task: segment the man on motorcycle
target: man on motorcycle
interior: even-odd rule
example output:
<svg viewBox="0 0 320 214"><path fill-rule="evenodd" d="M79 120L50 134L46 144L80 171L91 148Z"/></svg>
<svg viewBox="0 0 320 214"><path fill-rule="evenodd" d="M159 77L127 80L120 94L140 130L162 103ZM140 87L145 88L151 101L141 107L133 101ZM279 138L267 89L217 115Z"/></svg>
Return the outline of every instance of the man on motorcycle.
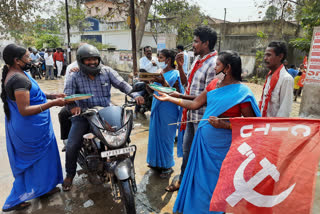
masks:
<svg viewBox="0 0 320 214"><path fill-rule="evenodd" d="M33 63L36 62L41 61L39 60L43 60L42 59L37 50L38 49L32 48L32 53L30 55L31 58Z"/></svg>
<svg viewBox="0 0 320 214"><path fill-rule="evenodd" d="M96 47L87 44L80 47L77 52L77 61L80 71L73 73L67 81L65 88L64 93L68 95L79 94L90 94L94 95L90 99L77 101L67 105L73 115L76 116L80 114L82 110L96 106L106 107L110 105L111 89L111 85L123 92L127 94L132 90L132 87L120 77L118 73L108 66L102 66L100 62L101 62L100 54ZM72 186L73 179L76 173L77 161L79 151L81 147L83 135L89 131L89 125L86 119L81 117L72 117L71 122L72 122L71 129L68 136L68 142L66 152L66 178L65 178L62 186L64 191L69 191ZM144 100L138 93L132 93L132 97L140 104L143 104Z"/></svg>

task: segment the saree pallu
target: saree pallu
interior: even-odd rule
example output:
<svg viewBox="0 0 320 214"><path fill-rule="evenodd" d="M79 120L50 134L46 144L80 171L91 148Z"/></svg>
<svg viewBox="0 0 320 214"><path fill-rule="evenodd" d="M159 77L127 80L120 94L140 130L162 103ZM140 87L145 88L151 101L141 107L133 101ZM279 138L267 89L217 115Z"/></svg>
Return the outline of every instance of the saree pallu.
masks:
<svg viewBox="0 0 320 214"><path fill-rule="evenodd" d="M178 122L182 109L178 106L170 102L163 102L153 98L151 111L149 131L148 149L147 158L147 162L151 167L168 168L174 166L174 152L173 152L175 136L176 136L177 125L167 125L170 123L174 123ZM164 73L164 77L171 87L178 81L180 90L183 94L183 87L180 80L180 76L178 70L172 70ZM153 92L156 93L158 96L158 92Z"/></svg>
<svg viewBox="0 0 320 214"><path fill-rule="evenodd" d="M173 211L183 212L184 214L203 213L221 213L219 212L210 212L209 209L211 197L218 179L221 166L231 144L232 136L231 130L227 129L219 129L214 127L207 121L201 121L198 128L193 141L188 161L178 194ZM251 91L247 86L240 84L233 84L207 92L207 107L203 119L207 119L211 116L218 116L235 105L249 101L257 117L261 115L255 99Z"/></svg>
<svg viewBox="0 0 320 214"><path fill-rule="evenodd" d="M9 99L7 99L11 115L10 120L5 119L6 139L7 151L12 172L15 179L14 181L12 190L5 203L2 209L7 209L25 201L38 197L52 190L57 184L62 183L63 179L59 153L56 140L54 133L49 110L46 110L38 114L29 116L22 116L19 112L16 102ZM47 102L46 97L39 87L37 82L26 73L32 84L30 91L30 105L38 105Z"/></svg>

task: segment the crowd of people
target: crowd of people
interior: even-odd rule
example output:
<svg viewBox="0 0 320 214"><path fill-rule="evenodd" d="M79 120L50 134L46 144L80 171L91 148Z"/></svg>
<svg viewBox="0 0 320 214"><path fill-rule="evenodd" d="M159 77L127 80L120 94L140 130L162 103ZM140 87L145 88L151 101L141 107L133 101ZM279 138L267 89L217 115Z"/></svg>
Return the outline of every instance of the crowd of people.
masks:
<svg viewBox="0 0 320 214"><path fill-rule="evenodd" d="M252 92L242 81L242 62L238 53L231 50L218 52L214 49L218 38L215 30L204 25L194 30L193 50L196 57L190 67L183 46L178 46L179 54L174 50L163 49L158 54L158 59L152 57L151 46L144 47L145 57L140 59L140 68L152 73L161 72L153 81L156 85L175 88L175 92L168 94L154 92L151 113L147 157L146 161L149 167L158 172L161 178L168 178L173 171L174 161L173 147L178 128L178 153L183 159L179 179L172 182L165 190L170 192L179 190L173 211L188 213L209 213L210 200L218 180L221 166L231 144L232 127L228 118L239 117L289 117L293 101L295 80L282 64L288 55L284 42L271 42L265 50L264 62L269 70L259 104L255 99ZM81 145L82 136L88 131L88 123L82 117L69 117L80 114L83 109L99 106L109 106L111 95L110 91L111 85L127 94L132 88L114 69L101 64L100 52L93 45L83 44L77 49L77 61L71 65L75 72L69 72L65 85L64 94L47 94L42 91L35 80L26 72L32 60L43 56L12 44L3 49L3 58L6 64L3 69L1 98L4 104L4 110L6 117L6 141L11 168L15 179L12 190L3 207L3 211L23 209L29 206L28 200L60 191L56 186L61 183L63 191L70 191L76 172L76 163ZM54 106L64 106L65 116L60 119L61 127L68 123L68 129L62 128L64 137L67 141L66 146L66 176L63 181L60 159L48 109ZM46 64L46 79L52 78L52 69L57 68L57 77L63 75L62 70L64 59L61 49L54 54L49 50L43 54ZM76 102L66 102L63 97L74 94L89 94L95 94L92 98ZM139 106L144 103L143 97L137 93L131 93ZM181 122L181 125L169 126L167 124Z"/></svg>
<svg viewBox="0 0 320 214"><path fill-rule="evenodd" d="M295 65L291 65L290 68L286 68L288 73L294 78L294 91L293 93L294 97L294 101L297 101L297 97L301 96L302 90L304 85L304 81L306 76L306 65L302 63L297 70Z"/></svg>
<svg viewBox="0 0 320 214"><path fill-rule="evenodd" d="M68 64L67 56L64 49L60 48L49 49L41 49L41 51L39 51L35 48L28 47L28 51L30 52L31 61L31 65L38 63L39 63L39 67L36 67L37 71L35 72L39 72L39 77L41 80L41 76L45 76L45 80L51 80L55 79L60 78L65 75L66 71L66 68Z"/></svg>

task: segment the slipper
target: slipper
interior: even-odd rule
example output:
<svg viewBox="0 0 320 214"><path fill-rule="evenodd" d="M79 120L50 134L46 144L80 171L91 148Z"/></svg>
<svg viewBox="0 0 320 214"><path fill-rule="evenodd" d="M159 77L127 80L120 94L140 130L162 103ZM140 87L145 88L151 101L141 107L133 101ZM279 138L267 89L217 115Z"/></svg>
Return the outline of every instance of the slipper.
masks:
<svg viewBox="0 0 320 214"><path fill-rule="evenodd" d="M16 211L25 209L26 208L30 206L32 204L29 202L23 202L19 204L7 209L3 209L2 211L4 212L8 212L16 210Z"/></svg>
<svg viewBox="0 0 320 214"><path fill-rule="evenodd" d="M173 172L174 170L171 168L167 169L162 170L161 175L160 173L160 178L166 178L170 177L170 176Z"/></svg>
<svg viewBox="0 0 320 214"><path fill-rule="evenodd" d="M39 197L39 198L44 199L42 198L46 198L56 193L60 192L60 188L58 187L53 188L51 191L50 191Z"/></svg>
<svg viewBox="0 0 320 214"><path fill-rule="evenodd" d="M62 190L65 192L67 192L71 190L72 188L72 184L73 178L66 177L63 182L62 186Z"/></svg>
<svg viewBox="0 0 320 214"><path fill-rule="evenodd" d="M180 186L180 181L177 181L173 182L168 186L164 189L168 192L173 192L179 190Z"/></svg>

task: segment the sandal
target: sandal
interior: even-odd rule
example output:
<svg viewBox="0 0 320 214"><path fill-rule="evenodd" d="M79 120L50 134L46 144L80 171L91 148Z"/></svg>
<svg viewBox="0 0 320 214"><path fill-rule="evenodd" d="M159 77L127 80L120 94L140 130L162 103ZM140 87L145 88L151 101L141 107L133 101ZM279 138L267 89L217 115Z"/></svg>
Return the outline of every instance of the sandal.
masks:
<svg viewBox="0 0 320 214"><path fill-rule="evenodd" d="M62 190L65 192L67 192L71 190L72 189L72 185L73 179L74 178L66 177L63 182L62 186Z"/></svg>
<svg viewBox="0 0 320 214"><path fill-rule="evenodd" d="M39 198L44 199L42 198L46 198L56 193L60 192L60 188L58 187L53 188L51 191L50 191L46 193L39 197Z"/></svg>
<svg viewBox="0 0 320 214"><path fill-rule="evenodd" d="M171 168L167 168L169 169L164 169L161 171L160 178L166 178L170 177L170 176L173 172L174 170Z"/></svg>
<svg viewBox="0 0 320 214"><path fill-rule="evenodd" d="M178 180L174 182L173 182L168 186L164 189L168 192L173 192L179 190L180 187L180 183L181 184L179 180Z"/></svg>
<svg viewBox="0 0 320 214"><path fill-rule="evenodd" d="M32 204L29 202L23 202L19 204L7 209L3 209L2 211L4 212L8 212L16 210L16 211L25 209L26 208L30 206Z"/></svg>

